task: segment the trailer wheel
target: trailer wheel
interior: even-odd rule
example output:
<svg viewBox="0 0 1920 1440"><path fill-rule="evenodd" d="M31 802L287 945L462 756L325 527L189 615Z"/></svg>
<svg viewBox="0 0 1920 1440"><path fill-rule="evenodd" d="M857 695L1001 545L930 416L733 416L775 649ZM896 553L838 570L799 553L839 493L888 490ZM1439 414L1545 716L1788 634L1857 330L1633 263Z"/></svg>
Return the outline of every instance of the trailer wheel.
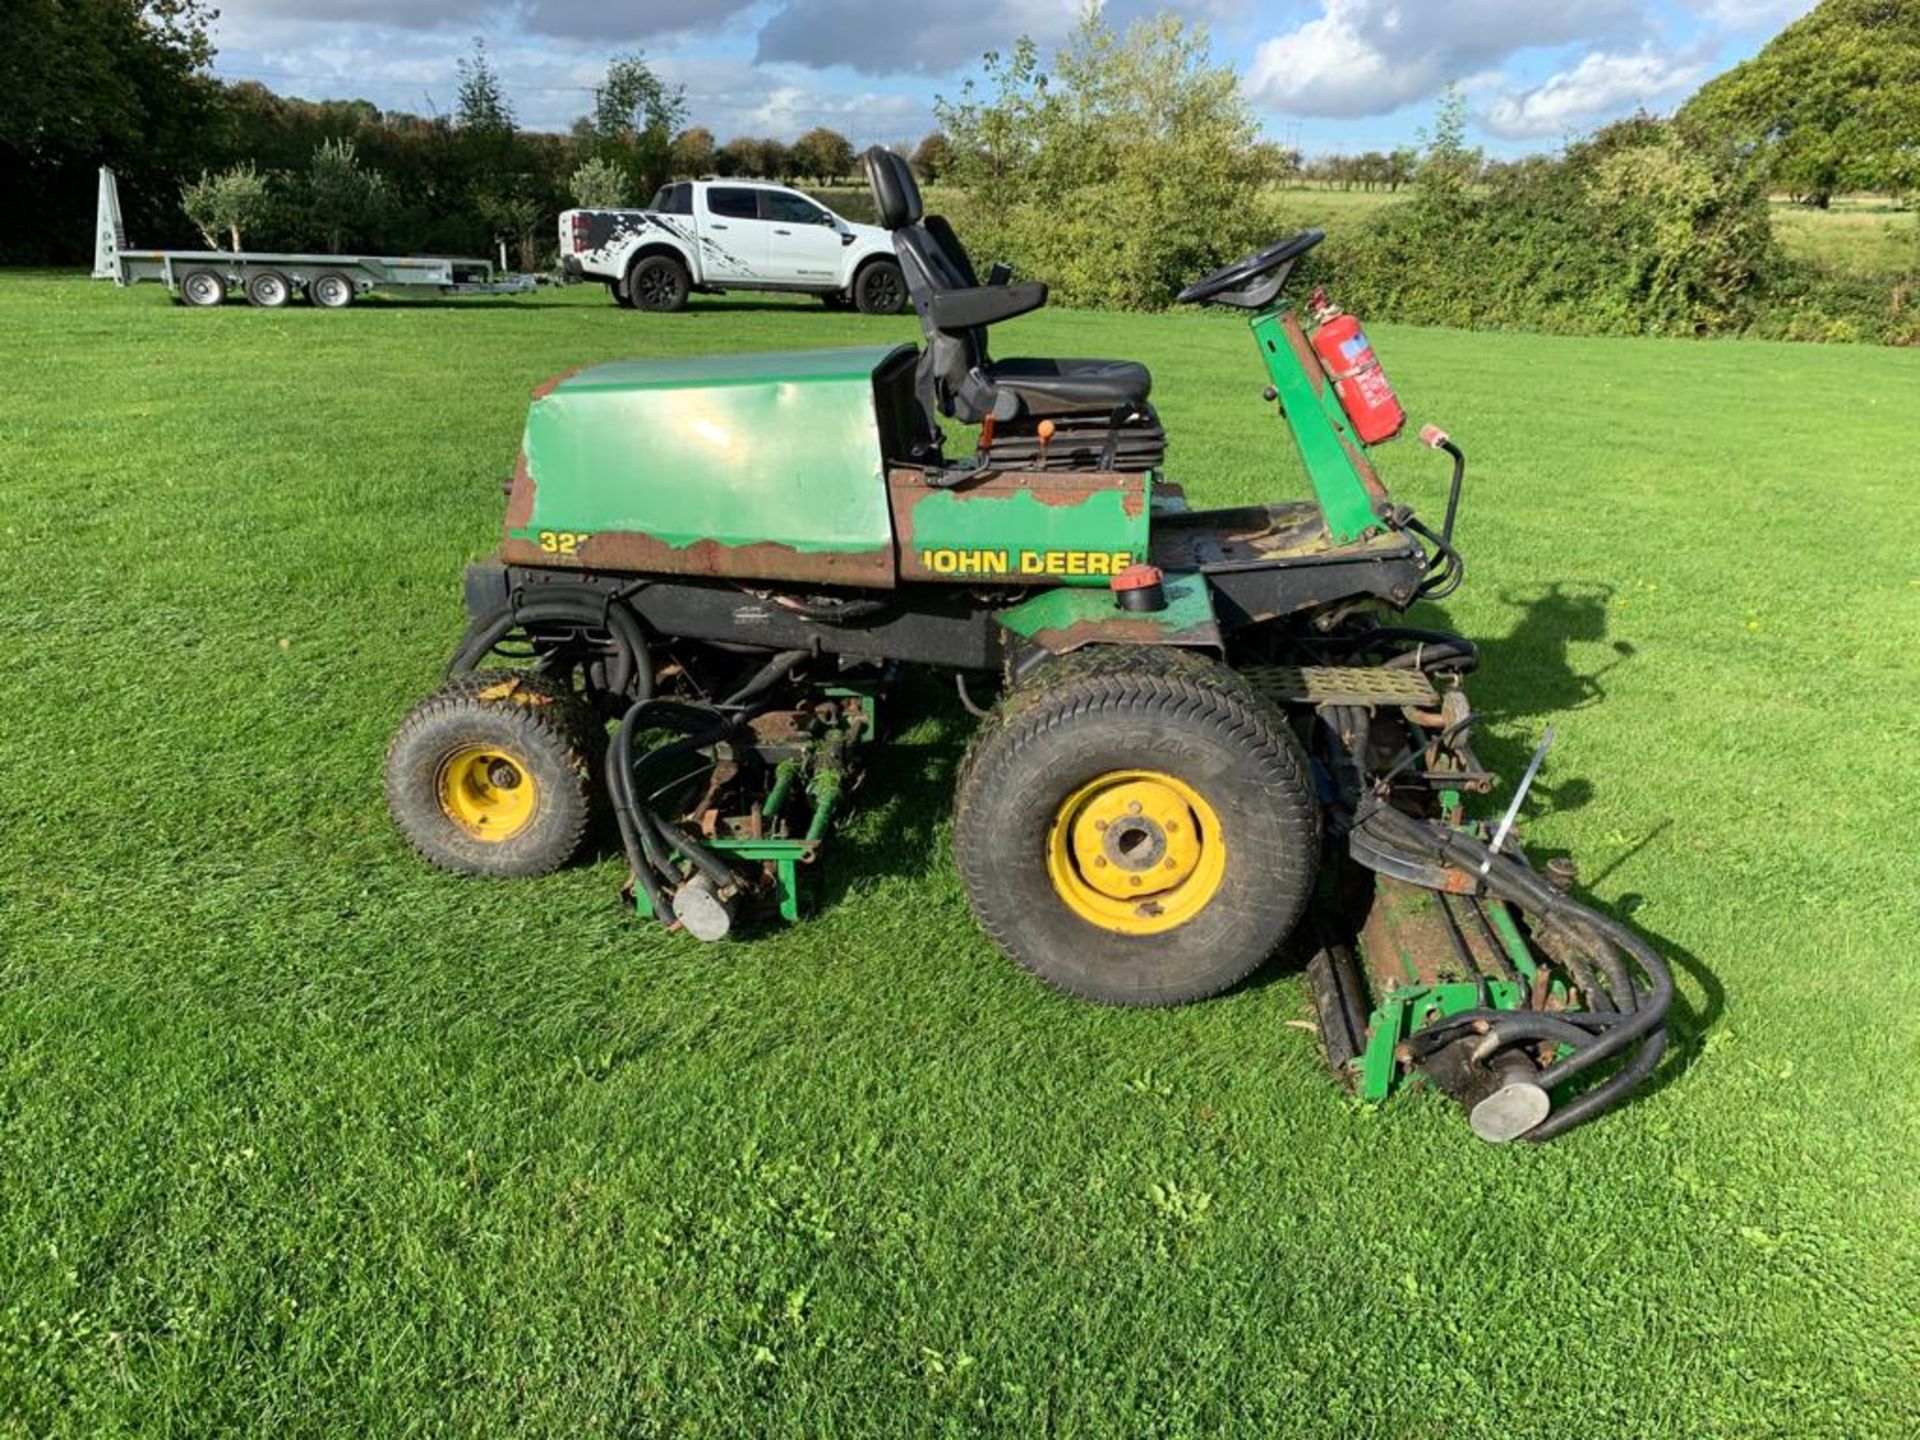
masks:
<svg viewBox="0 0 1920 1440"><path fill-rule="evenodd" d="M690 288L690 277L684 265L675 257L664 255L652 255L639 259L629 271L627 286L629 295L636 309L652 312L676 312L685 308Z"/></svg>
<svg viewBox="0 0 1920 1440"><path fill-rule="evenodd" d="M310 303L319 308L344 309L351 305L356 297L353 283L347 275L338 271L327 271L313 278L307 285L307 296Z"/></svg>
<svg viewBox="0 0 1920 1440"><path fill-rule="evenodd" d="M227 286L224 278L215 272L207 270L195 270L184 276L179 285L180 298L187 305L203 308L217 307L224 303L227 297Z"/></svg>
<svg viewBox="0 0 1920 1440"><path fill-rule="evenodd" d="M871 315L897 315L905 306L907 295L903 274L898 264L892 260L880 259L869 262L856 278L853 289L856 304L861 313Z"/></svg>
<svg viewBox="0 0 1920 1440"><path fill-rule="evenodd" d="M1146 1006L1179 1004L1217 994L1246 977L1277 949L1305 911L1318 865L1320 818L1306 754L1282 718L1232 671L1191 651L1099 647L1056 660L1001 701L974 739L955 794L955 856L975 914L988 935L1016 962L1058 991L1104 1003Z"/></svg>
<svg viewBox="0 0 1920 1440"><path fill-rule="evenodd" d="M286 277L275 271L266 270L253 273L245 282L245 295L250 304L262 308L278 308L286 305L292 297L292 289Z"/></svg>
<svg viewBox="0 0 1920 1440"><path fill-rule="evenodd" d="M385 790L392 818L415 850L432 864L451 871L506 877L543 875L569 862L579 850L592 820L597 770L604 750L605 732L584 702L562 683L529 670L486 670L456 675L412 711L394 734L386 755Z"/></svg>

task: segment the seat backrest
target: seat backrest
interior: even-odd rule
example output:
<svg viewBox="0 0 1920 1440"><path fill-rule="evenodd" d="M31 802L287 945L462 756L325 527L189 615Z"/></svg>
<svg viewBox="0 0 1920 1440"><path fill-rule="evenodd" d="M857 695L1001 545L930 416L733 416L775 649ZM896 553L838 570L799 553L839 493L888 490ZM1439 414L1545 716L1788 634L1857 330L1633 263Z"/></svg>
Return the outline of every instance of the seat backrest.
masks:
<svg viewBox="0 0 1920 1440"><path fill-rule="evenodd" d="M980 283L964 247L944 217L925 215L919 188L904 157L877 145L862 157L883 226L889 230L928 346L919 370L923 402L949 416L954 414L953 397L970 372L989 362L985 327L943 332L933 321L930 304L934 293L979 288Z"/></svg>

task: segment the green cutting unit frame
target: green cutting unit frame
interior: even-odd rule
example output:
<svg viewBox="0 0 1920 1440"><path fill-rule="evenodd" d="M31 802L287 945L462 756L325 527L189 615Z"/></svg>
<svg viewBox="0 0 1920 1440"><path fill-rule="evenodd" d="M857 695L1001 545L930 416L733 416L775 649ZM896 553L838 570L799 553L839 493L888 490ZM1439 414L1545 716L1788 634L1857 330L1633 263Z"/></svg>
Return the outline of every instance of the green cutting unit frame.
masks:
<svg viewBox="0 0 1920 1440"><path fill-rule="evenodd" d="M1514 825L1539 755L1496 820L1467 813L1497 785L1471 746L1476 720L1462 682L1480 658L1470 640L1406 619L1410 606L1450 593L1464 573L1454 534L1465 455L1432 426L1421 437L1453 463L1444 520L1432 526L1389 495L1284 285L1319 233L1297 235L1197 282L1181 297L1245 310L1271 403L1294 443L1314 498L1210 511L1192 508L1164 470L1165 439L1139 367L1072 361L993 366L984 327L1045 297L999 281L942 289L914 259L941 238L897 202L888 210L929 344L612 363L559 376L536 390L510 484L500 552L465 575L469 627L445 685L405 720L388 751L387 792L399 828L429 861L473 874L537 875L575 858L597 832L617 835L638 914L702 940L735 934L756 906L792 922L883 720L926 690L897 688L907 670L945 674L980 723L955 787L954 857L983 932L1021 966L1066 995L1146 1007L1198 1000L1235 985L1297 935L1308 939L1308 980L1330 1063L1368 1101L1424 1080L1463 1103L1483 1138L1545 1140L1616 1104L1660 1063L1672 980L1644 939L1571 893L1571 866L1534 870ZM1105 411L1014 377L1098 375L1131 392ZM976 444L950 455L939 421L967 414L968 394L987 396ZM941 380L960 340L973 368L960 396Z"/></svg>

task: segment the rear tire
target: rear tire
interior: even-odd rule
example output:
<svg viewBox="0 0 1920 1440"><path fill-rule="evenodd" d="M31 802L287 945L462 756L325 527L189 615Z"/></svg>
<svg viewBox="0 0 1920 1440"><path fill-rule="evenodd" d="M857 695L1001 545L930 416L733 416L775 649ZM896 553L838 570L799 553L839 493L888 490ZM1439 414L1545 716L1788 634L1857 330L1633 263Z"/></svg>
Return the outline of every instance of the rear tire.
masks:
<svg viewBox="0 0 1920 1440"><path fill-rule="evenodd" d="M184 275L179 284L179 297L184 304L198 308L214 308L223 304L227 297L227 287L225 279L217 273L209 270L196 270Z"/></svg>
<svg viewBox="0 0 1920 1440"><path fill-rule="evenodd" d="M564 865L578 853L591 821L606 733L587 705L562 683L533 671L487 670L457 674L410 713L393 736L386 756L385 793L395 823L419 855L441 869L500 877L540 876Z"/></svg>
<svg viewBox="0 0 1920 1440"><path fill-rule="evenodd" d="M690 277L685 267L678 259L663 255L653 255L637 261L628 273L627 289L634 308L652 313L667 313L681 311L686 307L690 286Z"/></svg>
<svg viewBox="0 0 1920 1440"><path fill-rule="evenodd" d="M245 292L248 303L259 308L279 308L287 305L292 297L292 288L285 276L273 271L258 271L249 276L245 283Z"/></svg>
<svg viewBox="0 0 1920 1440"><path fill-rule="evenodd" d="M307 295L310 303L319 308L330 309L344 309L350 306L355 298L355 288L350 277L339 271L328 271L316 276L307 285Z"/></svg>
<svg viewBox="0 0 1920 1440"><path fill-rule="evenodd" d="M856 277L853 290L856 305L861 313L871 315L892 315L900 313L906 304L907 294L903 274L897 262L883 259L869 262Z"/></svg>
<svg viewBox="0 0 1920 1440"><path fill-rule="evenodd" d="M1103 1003L1142 1006L1178 1005L1220 993L1246 977L1273 954L1298 922L1311 895L1320 849L1320 816L1307 756L1279 714L1230 670L1191 651L1099 648L1064 656L1005 698L975 736L955 792L955 856L975 914L990 937L1017 963L1059 991Z"/></svg>

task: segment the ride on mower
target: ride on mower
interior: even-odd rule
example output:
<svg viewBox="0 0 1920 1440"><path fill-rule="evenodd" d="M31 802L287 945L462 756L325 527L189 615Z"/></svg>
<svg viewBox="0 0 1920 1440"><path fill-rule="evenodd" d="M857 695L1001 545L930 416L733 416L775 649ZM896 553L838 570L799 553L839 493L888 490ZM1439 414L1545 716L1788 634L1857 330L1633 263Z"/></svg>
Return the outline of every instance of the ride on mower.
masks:
<svg viewBox="0 0 1920 1440"><path fill-rule="evenodd" d="M994 271L983 284L950 226L923 210L906 163L878 149L865 162L925 334L925 345L598 364L541 385L530 408L497 558L466 571L470 626L444 686L403 721L387 754L387 794L396 822L421 855L444 868L502 877L546 873L575 856L603 803L617 826L638 913L702 939L720 939L755 900L798 918L802 874L818 860L863 756L882 738L903 668L946 671L979 724L955 784L956 864L981 927L1012 959L1057 990L1099 1002L1151 1006L1195 1001L1231 988L1289 943L1303 956L1328 1060L1368 1100L1422 1078L1462 1102L1483 1138L1545 1140L1617 1103L1660 1062L1672 982L1641 937L1570 895L1570 866L1531 867L1513 825L1539 754L1495 822L1468 819L1468 799L1492 793L1462 681L1480 658L1468 639L1403 623L1402 611L1455 589L1464 571L1454 534L1465 466L1462 450L1432 426L1421 437L1453 464L1445 515L1432 525L1387 494L1367 455L1405 420L1360 326L1316 292L1304 317L1282 292L1320 232L1302 232L1191 284L1178 298L1243 310L1275 402L1310 477L1315 499L1200 511L1162 473L1166 443L1142 365L1121 361L992 358L988 328L1043 305L1047 288ZM969 453L948 455L940 420L978 428Z"/></svg>

